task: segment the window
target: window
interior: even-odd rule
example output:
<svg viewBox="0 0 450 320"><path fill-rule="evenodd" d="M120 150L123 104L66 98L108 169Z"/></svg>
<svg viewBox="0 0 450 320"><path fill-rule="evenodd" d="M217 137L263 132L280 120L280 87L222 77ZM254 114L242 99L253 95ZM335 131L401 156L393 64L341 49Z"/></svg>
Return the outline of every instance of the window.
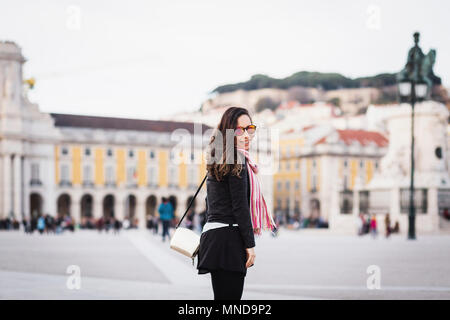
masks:
<svg viewBox="0 0 450 320"><path fill-rule="evenodd" d="M85 147L85 156L90 156L91 154L91 150L88 146L86 149Z"/></svg>
<svg viewBox="0 0 450 320"><path fill-rule="evenodd" d="M346 158L344 161L344 167L347 168L348 166L348 162Z"/></svg>
<svg viewBox="0 0 450 320"><path fill-rule="evenodd" d="M288 161L286 161L286 170L290 170L290 162Z"/></svg>
<svg viewBox="0 0 450 320"><path fill-rule="evenodd" d="M316 175L313 175L312 178L312 191L316 191L317 189L317 179Z"/></svg>
<svg viewBox="0 0 450 320"><path fill-rule="evenodd" d="M290 181L286 181L285 186L286 186L286 190L289 190L290 188Z"/></svg>
<svg viewBox="0 0 450 320"><path fill-rule="evenodd" d="M31 180L35 181L39 181L39 165L40 164L34 163L32 164L31 165Z"/></svg>
<svg viewBox="0 0 450 320"><path fill-rule="evenodd" d="M134 167L128 167L127 170L127 183L130 184L134 184L136 176L136 171Z"/></svg>
<svg viewBox="0 0 450 320"><path fill-rule="evenodd" d="M62 164L61 167L61 181L68 182L69 180L69 166L66 164Z"/></svg>
<svg viewBox="0 0 450 320"><path fill-rule="evenodd" d="M280 191L282 189L282 185L281 181L278 181L277 185L277 189Z"/></svg>
<svg viewBox="0 0 450 320"><path fill-rule="evenodd" d="M414 195L413 199L415 211L415 213L419 213L426 214L427 212L427 193L428 189L414 189ZM400 189L400 203L401 213L409 213L410 207L410 189Z"/></svg>
<svg viewBox="0 0 450 320"><path fill-rule="evenodd" d="M299 188L299 184L300 186L299 181L295 181L295 189L298 190Z"/></svg>
<svg viewBox="0 0 450 320"><path fill-rule="evenodd" d="M92 170L91 166L87 165L83 167L83 181L86 183L91 183L92 181Z"/></svg>
<svg viewBox="0 0 450 320"><path fill-rule="evenodd" d="M193 187L195 187L197 179L196 180L197 175L197 171L195 167L193 167L189 169L188 174L188 186Z"/></svg>
<svg viewBox="0 0 450 320"><path fill-rule="evenodd" d="M156 158L155 157L155 154L153 150L152 149L149 153L149 157L152 159Z"/></svg>
<svg viewBox="0 0 450 320"><path fill-rule="evenodd" d="M151 167L148 168L148 185L154 186L157 185L157 172L156 167L151 166Z"/></svg>
<svg viewBox="0 0 450 320"><path fill-rule="evenodd" d="M131 159L132 158L134 157L134 151L133 150L129 150L128 155Z"/></svg>
<svg viewBox="0 0 450 320"><path fill-rule="evenodd" d="M340 213L343 214L351 214L353 209L353 191L347 190L340 192Z"/></svg>
<svg viewBox="0 0 450 320"><path fill-rule="evenodd" d="M63 147L61 150L61 154L64 155L68 155L68 148L67 147Z"/></svg>
<svg viewBox="0 0 450 320"><path fill-rule="evenodd" d="M178 184L177 173L177 171L175 167L170 167L169 170L169 184L170 186L174 186Z"/></svg>
<svg viewBox="0 0 450 320"><path fill-rule="evenodd" d="M113 155L113 150L109 148L107 151L107 155L108 157L112 157Z"/></svg>
<svg viewBox="0 0 450 320"><path fill-rule="evenodd" d="M114 168L111 166L107 166L106 169L106 183L109 185L114 184L115 179L114 174Z"/></svg>
<svg viewBox="0 0 450 320"><path fill-rule="evenodd" d="M369 213L369 191L360 191L359 194L359 209L360 213Z"/></svg>

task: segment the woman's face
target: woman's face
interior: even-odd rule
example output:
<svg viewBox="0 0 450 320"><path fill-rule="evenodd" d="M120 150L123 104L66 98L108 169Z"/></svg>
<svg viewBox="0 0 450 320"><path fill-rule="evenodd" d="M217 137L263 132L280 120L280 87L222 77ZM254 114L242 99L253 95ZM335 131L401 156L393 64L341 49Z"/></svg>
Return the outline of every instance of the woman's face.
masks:
<svg viewBox="0 0 450 320"><path fill-rule="evenodd" d="M248 130L244 130L244 134L240 135L241 136L236 135L237 147L238 148L242 149L249 150L250 143L254 136L255 135L249 135L247 131ZM252 124L252 123L248 115L245 114L240 116L237 120L237 126L240 127L246 128L248 126Z"/></svg>

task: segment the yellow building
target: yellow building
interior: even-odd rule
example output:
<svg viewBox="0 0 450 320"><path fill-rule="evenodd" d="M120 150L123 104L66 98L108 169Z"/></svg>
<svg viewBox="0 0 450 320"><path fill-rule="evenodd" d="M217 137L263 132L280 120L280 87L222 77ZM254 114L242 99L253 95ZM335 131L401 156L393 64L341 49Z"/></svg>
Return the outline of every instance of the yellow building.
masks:
<svg viewBox="0 0 450 320"><path fill-rule="evenodd" d="M386 153L388 141L381 133L361 130L341 130L326 126L310 126L298 131L285 132L280 138L280 165L278 173L274 175L274 201L276 214L282 221L293 220L301 220L303 227L329 227L333 229L340 229L349 227L343 223L348 223L346 216L351 216L355 211L362 212L368 211L363 200L360 208L355 208L354 201L356 185L364 186L372 179L374 171L378 169L380 158Z"/></svg>

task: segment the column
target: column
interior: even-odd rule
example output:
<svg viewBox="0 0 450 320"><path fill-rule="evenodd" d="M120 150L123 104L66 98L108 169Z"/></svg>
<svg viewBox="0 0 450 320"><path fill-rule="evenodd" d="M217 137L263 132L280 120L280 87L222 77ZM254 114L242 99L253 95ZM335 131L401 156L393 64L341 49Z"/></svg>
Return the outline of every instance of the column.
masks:
<svg viewBox="0 0 450 320"><path fill-rule="evenodd" d="M41 174L40 172L40 178L43 183L44 187L45 197L48 197L48 199L55 199L56 191L55 179L54 172L55 171L53 158L51 154L50 149L47 149L50 155L44 158L40 162L40 166L42 165L43 169ZM56 201L46 201L49 202L45 205L46 209L46 212L53 216L57 216L57 210Z"/></svg>
<svg viewBox="0 0 450 320"><path fill-rule="evenodd" d="M11 156L6 154L3 158L3 211L4 217L9 217L11 212Z"/></svg>
<svg viewBox="0 0 450 320"><path fill-rule="evenodd" d="M14 178L13 182L14 204L13 206L14 210L14 214L15 218L19 221L21 221L22 217L22 213L21 200L22 196L21 190L22 188L21 183L22 185L21 163L21 156L17 153L13 158L13 164Z"/></svg>
<svg viewBox="0 0 450 320"><path fill-rule="evenodd" d="M74 196L71 202L70 213L70 214L75 223L75 224L79 224L81 221L81 209L80 198L76 198Z"/></svg>
<svg viewBox="0 0 450 320"><path fill-rule="evenodd" d="M140 197L137 197L136 202L136 216L138 220L138 228L141 229L145 229L146 227L146 220L145 203L145 199L141 199Z"/></svg>
<svg viewBox="0 0 450 320"><path fill-rule="evenodd" d="M102 217L103 215L103 207L102 205L103 201L103 197L99 195L95 195L93 201L93 216L96 220Z"/></svg>
<svg viewBox="0 0 450 320"><path fill-rule="evenodd" d="M4 159L1 155L0 157L0 219L3 219L5 215L4 210L4 189L3 180L4 182L3 173L3 167Z"/></svg>
<svg viewBox="0 0 450 320"><path fill-rule="evenodd" d="M127 196L121 196L113 195L115 196L114 213L115 218L116 218L122 222L125 216L125 208Z"/></svg>
<svg viewBox="0 0 450 320"><path fill-rule="evenodd" d="M27 157L24 157L23 162L23 167L24 165L23 172L23 210L24 214L26 217L30 217L30 191L29 193L30 185L30 176L31 178L30 171L30 166L29 161Z"/></svg>

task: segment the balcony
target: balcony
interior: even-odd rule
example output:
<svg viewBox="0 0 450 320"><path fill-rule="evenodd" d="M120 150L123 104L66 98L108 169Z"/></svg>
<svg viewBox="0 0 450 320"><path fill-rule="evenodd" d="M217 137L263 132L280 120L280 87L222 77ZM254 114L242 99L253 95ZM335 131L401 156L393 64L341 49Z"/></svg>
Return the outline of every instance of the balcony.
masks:
<svg viewBox="0 0 450 320"><path fill-rule="evenodd" d="M178 184L173 183L169 183L168 186L168 188L179 189L179 188Z"/></svg>
<svg viewBox="0 0 450 320"><path fill-rule="evenodd" d="M94 182L89 180L84 181L82 182L82 186L88 188L93 188L94 186Z"/></svg>
<svg viewBox="0 0 450 320"><path fill-rule="evenodd" d="M135 182L129 182L126 184L126 188L131 188L129 189L133 188L137 188L138 186L139 185Z"/></svg>
<svg viewBox="0 0 450 320"><path fill-rule="evenodd" d="M105 187L109 188L113 188L117 187L117 185L115 181L106 181L105 183Z"/></svg>
<svg viewBox="0 0 450 320"><path fill-rule="evenodd" d="M30 186L42 186L42 182L38 179L31 179L30 182Z"/></svg>
<svg viewBox="0 0 450 320"><path fill-rule="evenodd" d="M72 183L70 181L66 180L62 180L59 182L59 186L62 187L72 187Z"/></svg>

